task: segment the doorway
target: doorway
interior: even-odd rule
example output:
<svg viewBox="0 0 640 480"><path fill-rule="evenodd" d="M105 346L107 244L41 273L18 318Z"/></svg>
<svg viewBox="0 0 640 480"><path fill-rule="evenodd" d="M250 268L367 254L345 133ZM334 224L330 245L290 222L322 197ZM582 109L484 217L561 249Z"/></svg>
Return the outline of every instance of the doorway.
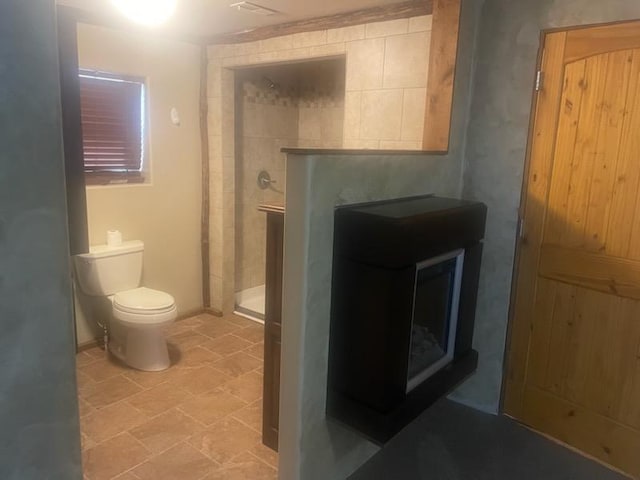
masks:
<svg viewBox="0 0 640 480"><path fill-rule="evenodd" d="M524 423L634 476L640 475L640 345L640 163L640 21L551 32L542 37L540 86L534 101L527 174L525 180L514 299L510 329L504 397L504 411Z"/></svg>

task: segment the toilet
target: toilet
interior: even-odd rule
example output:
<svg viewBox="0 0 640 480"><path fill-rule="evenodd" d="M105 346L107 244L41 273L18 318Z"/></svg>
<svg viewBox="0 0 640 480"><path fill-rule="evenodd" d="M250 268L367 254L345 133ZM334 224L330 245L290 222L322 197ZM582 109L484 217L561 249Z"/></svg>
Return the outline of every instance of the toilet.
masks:
<svg viewBox="0 0 640 480"><path fill-rule="evenodd" d="M109 351L126 364L137 369L147 371L159 371L169 368L170 362L165 335L165 328L176 320L177 312L174 298L168 293L140 286L142 273L144 243L138 240L122 242L118 245L104 245L92 246L89 253L76 255L74 259L78 281L81 289L86 295L105 297L110 299L112 306L112 314L109 331Z"/></svg>

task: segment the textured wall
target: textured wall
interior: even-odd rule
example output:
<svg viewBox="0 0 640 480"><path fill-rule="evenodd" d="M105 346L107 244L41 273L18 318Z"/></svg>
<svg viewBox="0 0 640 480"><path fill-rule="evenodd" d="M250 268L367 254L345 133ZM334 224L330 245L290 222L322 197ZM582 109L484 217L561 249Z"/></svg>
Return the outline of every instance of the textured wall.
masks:
<svg viewBox="0 0 640 480"><path fill-rule="evenodd" d="M287 181L282 359L281 381L286 382L299 375L298 368L302 367L300 382L295 393L290 385L281 385L281 411L297 411L298 418L281 417L280 444L281 478L311 480L344 479L378 449L351 431L325 418L331 289L331 260L333 253L333 214L336 205L354 203L430 193L454 197L458 195L461 162L453 158L448 161L422 156L357 156L288 155ZM290 458L291 438L296 438L300 449L298 460ZM293 437L283 422L299 421ZM287 470L298 462L298 476L291 475ZM302 255L295 255L290 248L297 242ZM293 401L300 402L294 407L288 404Z"/></svg>
<svg viewBox="0 0 640 480"><path fill-rule="evenodd" d="M0 457L0 478L10 480L81 479L79 432L76 392L72 309L62 152L55 15L53 0L4 0L0 5L0 142L0 294Z"/></svg>
<svg viewBox="0 0 640 480"><path fill-rule="evenodd" d="M287 164L284 299L281 386L281 411L291 412L280 419L280 478L288 480L345 479L378 449L359 436L341 426L326 420L325 413L333 225L334 205L424 193L458 196L461 190L463 150L470 98L472 59L478 13L477 2L468 0L463 3L461 37L459 47L453 116L451 149L448 155L386 156L354 156L291 155Z"/></svg>
<svg viewBox="0 0 640 480"><path fill-rule="evenodd" d="M478 38L473 97L468 127L463 196L485 202L488 206L488 220L474 342L480 353L479 371L455 394L454 398L492 413L498 409L514 252L517 216L523 172L536 60L540 30L548 28L640 18L640 3L636 0L486 0L483 7L480 34Z"/></svg>

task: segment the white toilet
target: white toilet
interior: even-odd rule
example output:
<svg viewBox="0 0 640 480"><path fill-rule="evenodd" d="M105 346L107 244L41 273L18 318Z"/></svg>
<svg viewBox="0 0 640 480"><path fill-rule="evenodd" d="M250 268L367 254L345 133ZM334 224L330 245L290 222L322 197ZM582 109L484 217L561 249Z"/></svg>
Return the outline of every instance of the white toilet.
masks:
<svg viewBox="0 0 640 480"><path fill-rule="evenodd" d="M82 292L92 296L108 297L112 303L112 314L109 333L109 351L132 368L147 371L160 371L169 367L170 363L164 329L176 319L177 311L174 298L167 293L139 286L141 281L144 245L142 241L135 240L122 243L116 246L102 245L90 247L90 253L75 256L76 272Z"/></svg>

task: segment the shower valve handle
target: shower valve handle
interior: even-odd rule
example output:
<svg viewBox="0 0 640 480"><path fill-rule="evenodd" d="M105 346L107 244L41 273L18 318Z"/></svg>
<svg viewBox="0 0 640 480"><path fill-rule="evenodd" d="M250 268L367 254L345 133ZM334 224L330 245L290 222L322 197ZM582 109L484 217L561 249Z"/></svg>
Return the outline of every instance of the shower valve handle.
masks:
<svg viewBox="0 0 640 480"><path fill-rule="evenodd" d="M257 181L259 188L264 189L262 190L269 188L271 184L273 184L277 183L276 181L271 179L270 174L265 170L263 170L259 172L258 176Z"/></svg>

